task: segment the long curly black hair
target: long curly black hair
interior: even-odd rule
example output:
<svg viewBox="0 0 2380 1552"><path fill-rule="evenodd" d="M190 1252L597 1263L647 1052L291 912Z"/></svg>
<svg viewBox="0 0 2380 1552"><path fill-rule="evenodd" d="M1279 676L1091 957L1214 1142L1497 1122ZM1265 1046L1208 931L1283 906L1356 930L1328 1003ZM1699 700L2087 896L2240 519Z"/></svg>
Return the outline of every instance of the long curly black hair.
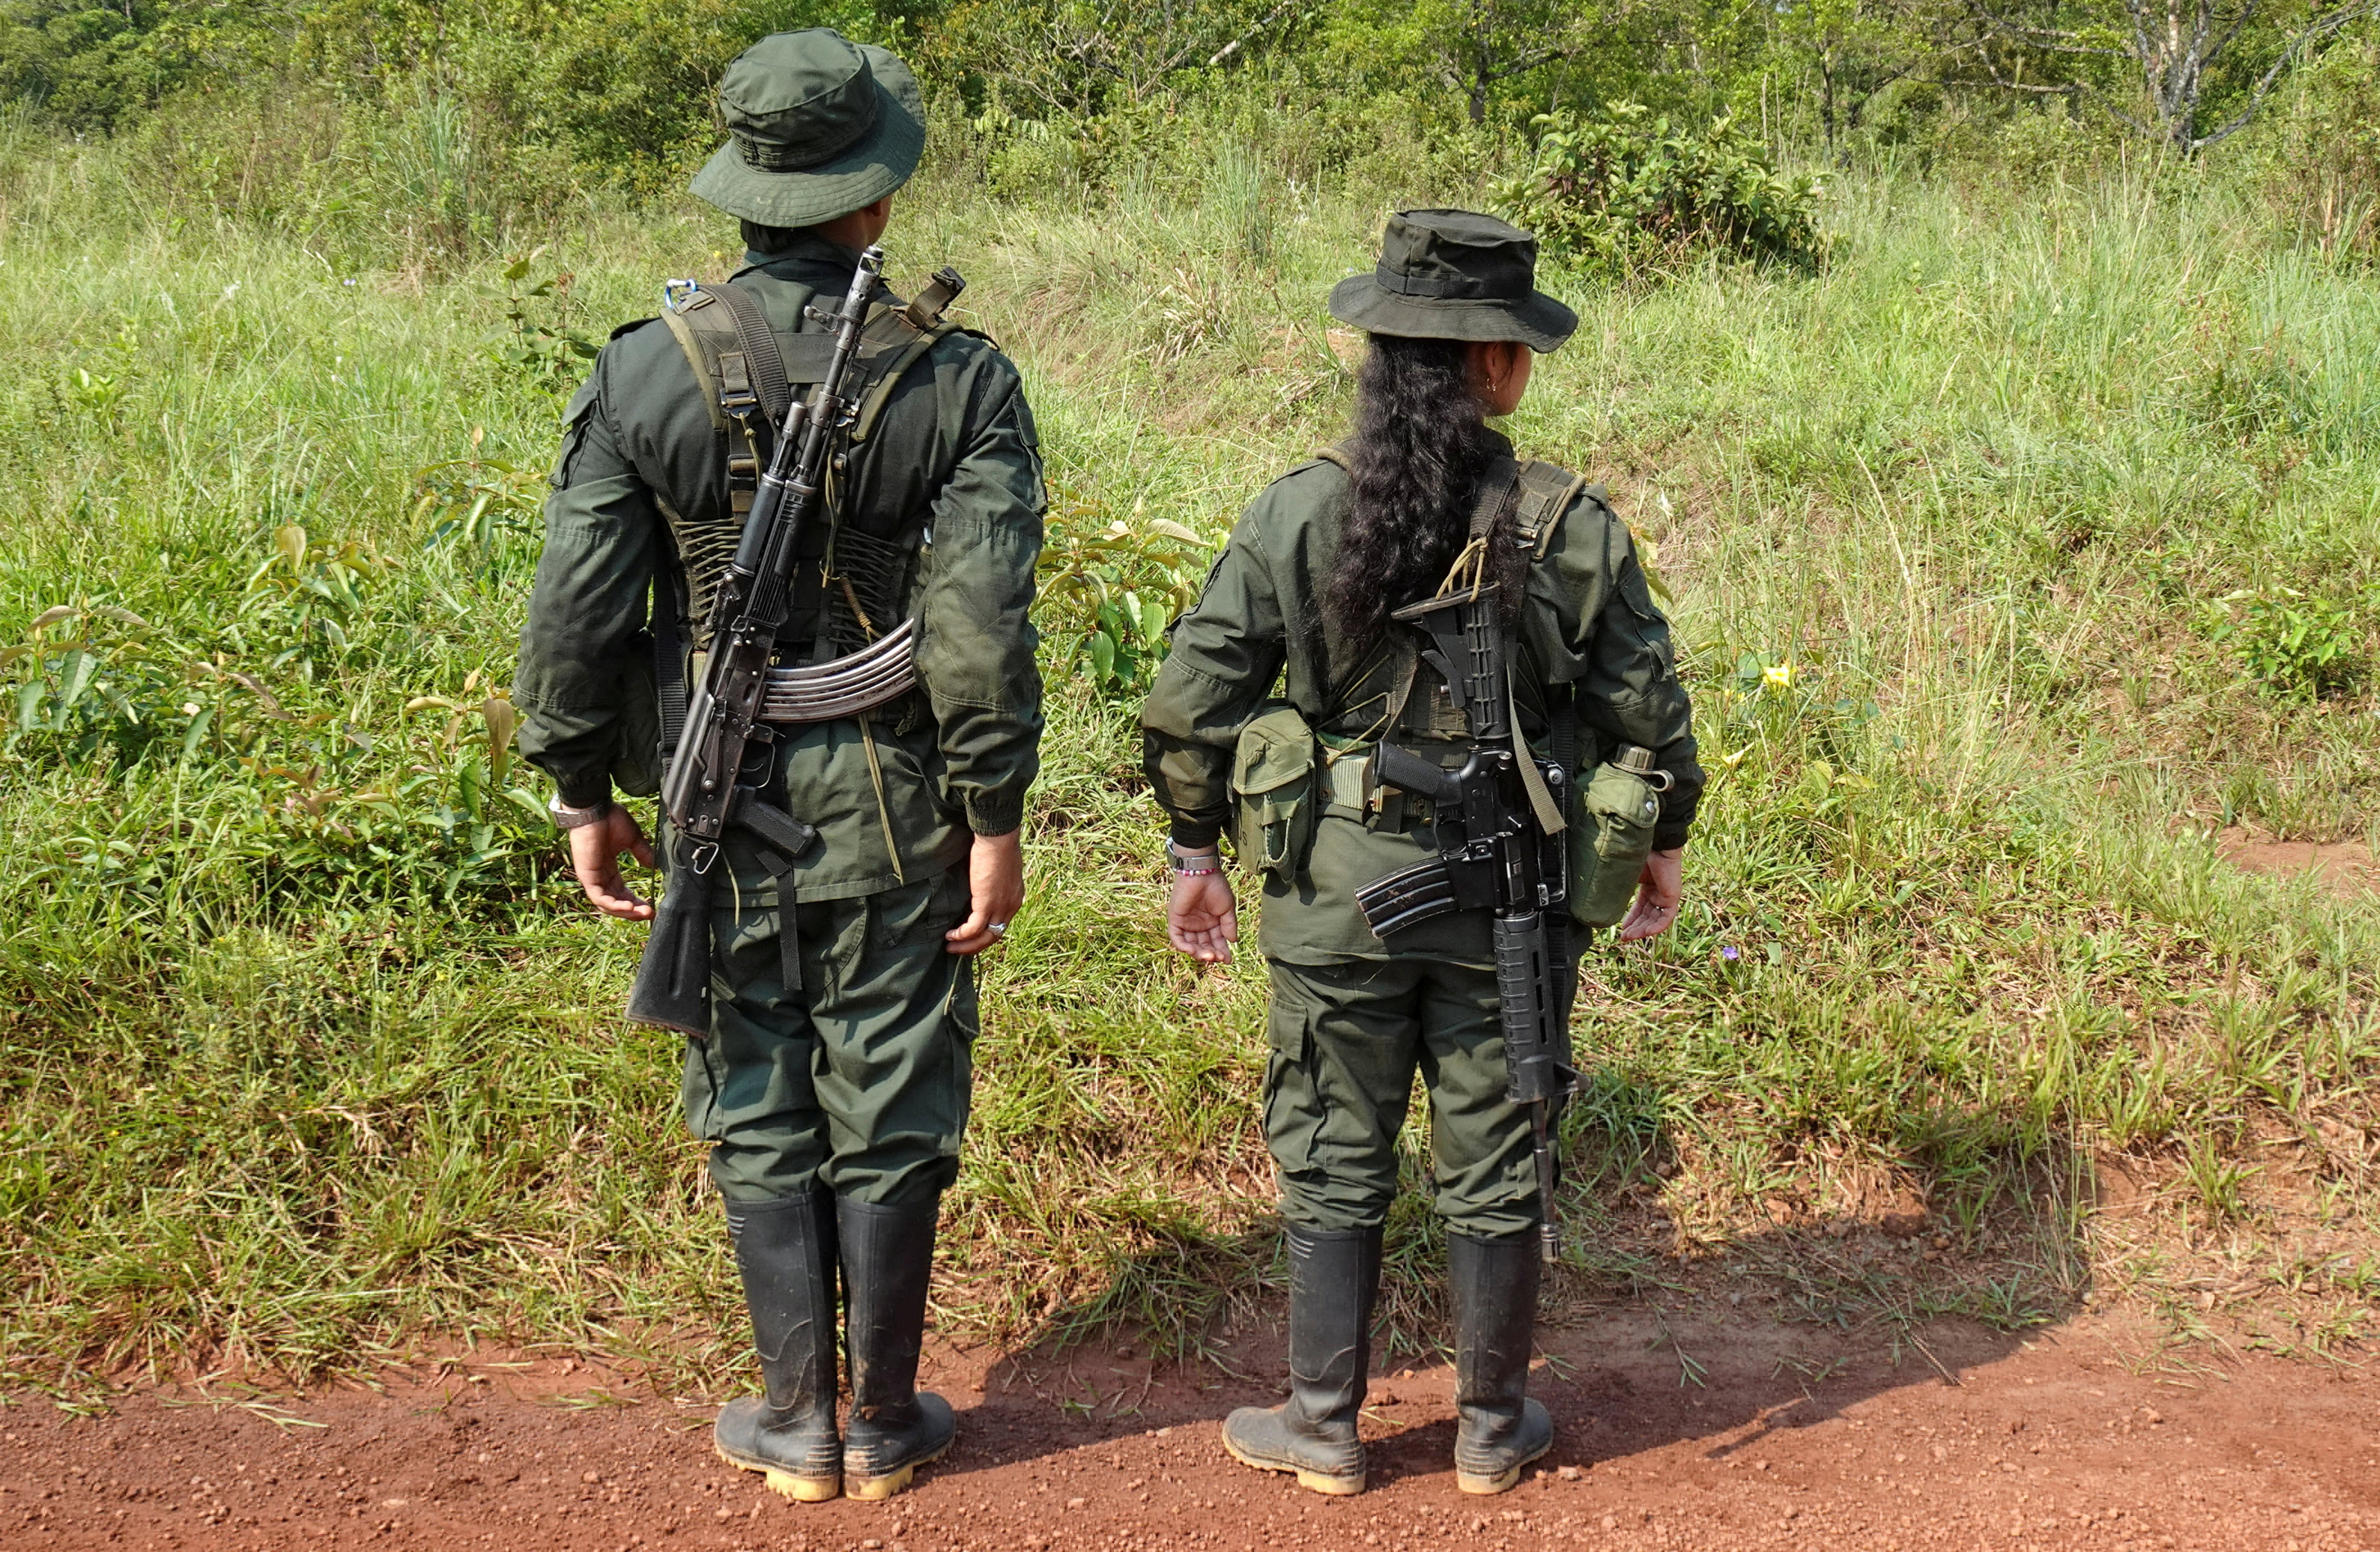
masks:
<svg viewBox="0 0 2380 1552"><path fill-rule="evenodd" d="M1434 593L1464 544L1479 485L1496 449L1496 436L1487 426L1485 407L1471 387L1463 342L1374 334L1359 373L1355 429L1346 447L1353 484L1352 507L1322 601L1325 617L1354 656L1366 652L1382 638L1390 612ZM1494 560L1502 562L1512 545L1494 546Z"/></svg>

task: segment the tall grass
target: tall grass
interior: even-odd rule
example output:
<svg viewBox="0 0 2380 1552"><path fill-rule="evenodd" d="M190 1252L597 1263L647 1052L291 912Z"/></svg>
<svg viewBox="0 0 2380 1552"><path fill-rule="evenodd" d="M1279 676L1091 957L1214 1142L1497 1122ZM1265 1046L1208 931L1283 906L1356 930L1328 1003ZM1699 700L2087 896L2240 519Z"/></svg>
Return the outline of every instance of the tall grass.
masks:
<svg viewBox="0 0 2380 1552"><path fill-rule="evenodd" d="M2374 905L2231 870L2209 837L2231 823L2321 839L2373 834L2374 582L2380 298L2355 277L2279 249L2220 191L2108 184L1979 193L1884 178L1842 188L1833 263L1814 278L1716 266L1570 296L1585 321L1512 422L1522 446L1606 479L1670 588L1713 780L1679 930L1648 950L1594 949L1576 1037L1588 1085L1568 1121L1576 1291L1676 1286L1707 1265L1769 1280L1809 1319L1963 1313L2007 1327L2053 1318L2096 1287L2172 1296L2216 1257L2266 1255L2273 1277L2223 1283L2277 1344L2351 1340L2375 1315ZM506 746L508 683L566 356L552 342L648 312L661 276L720 272L732 234L706 213L586 214L528 268L571 283L530 297L496 265L363 267L268 230L147 200L106 153L15 151L0 257L0 643L23 641L0 781L0 878L21 906L0 937L0 1226L10 1373L242 1359L314 1371L445 1331L727 1364L736 1327L716 1213L674 1116L674 1043L618 1018L638 938L578 905ZM1156 817L1139 789L1131 703L1096 689L1079 588L1049 608L1052 727L1028 833L1035 894L988 976L977 1117L949 1219L943 1322L1006 1340L1133 1320L1187 1348L1275 1275L1259 1134L1261 966L1197 973L1163 953ZM1284 186L1253 150L1217 157L1202 188L1135 187L1093 202L999 203L952 183L915 190L892 235L896 274L958 263L971 309L1025 366L1067 531L1147 537L1160 517L1207 536L1344 419L1352 380L1319 299L1367 254L1377 200ZM1399 1208L1391 1310L1403 1340L1427 1332L1429 1224L1417 1197ZM2320 677L2284 649L2288 618L2322 601L2341 649ZM2145 1217L2105 1219L2098 1182L2115 1167L2155 1183ZM1922 1215L1926 1236L1882 1243L1825 1233Z"/></svg>

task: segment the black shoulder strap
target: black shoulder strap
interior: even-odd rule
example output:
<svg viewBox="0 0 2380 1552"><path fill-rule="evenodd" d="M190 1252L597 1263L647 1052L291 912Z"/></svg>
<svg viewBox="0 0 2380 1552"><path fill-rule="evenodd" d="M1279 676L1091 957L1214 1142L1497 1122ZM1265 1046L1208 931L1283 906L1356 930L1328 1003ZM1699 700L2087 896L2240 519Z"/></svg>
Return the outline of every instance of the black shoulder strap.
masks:
<svg viewBox="0 0 2380 1552"><path fill-rule="evenodd" d="M756 297L731 282L707 288L726 304L741 345L747 378L771 430L782 425L791 403L790 381L775 333ZM727 360L722 358L722 379L728 375ZM722 382L722 389L733 386Z"/></svg>
<svg viewBox="0 0 2380 1552"><path fill-rule="evenodd" d="M1515 504L1521 489L1522 467L1519 461L1508 455L1500 455L1490 464L1481 479L1469 529L1469 537L1475 540L1484 540L1495 532L1509 509Z"/></svg>
<svg viewBox="0 0 2380 1552"><path fill-rule="evenodd" d="M1576 795L1584 792L1588 778L1581 769L1582 754L1582 726L1577 705L1576 685L1559 686L1560 693L1548 711L1551 732L1549 756L1571 779L1570 791L1571 806L1574 811Z"/></svg>
<svg viewBox="0 0 2380 1552"><path fill-rule="evenodd" d="M1550 548L1561 518L1580 493L1587 489L1585 475L1574 475L1559 466L1532 459L1520 467L1521 495L1515 510L1514 538L1536 558L1542 558Z"/></svg>

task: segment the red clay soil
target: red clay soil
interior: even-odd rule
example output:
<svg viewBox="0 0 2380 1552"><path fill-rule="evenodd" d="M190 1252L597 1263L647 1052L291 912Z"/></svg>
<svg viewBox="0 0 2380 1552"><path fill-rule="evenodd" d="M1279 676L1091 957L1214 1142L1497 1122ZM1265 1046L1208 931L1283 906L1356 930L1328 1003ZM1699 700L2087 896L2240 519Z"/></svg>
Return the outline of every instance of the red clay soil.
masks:
<svg viewBox="0 0 2380 1552"><path fill-rule="evenodd" d="M711 1456L706 1410L650 1394L620 1405L618 1381L552 1365L462 1364L442 1378L240 1405L164 1389L122 1398L104 1416L76 1417L32 1395L0 1408L0 1548L322 1548L866 1549L1541 1547L1867 1549L2182 1548L2372 1552L2380 1543L2380 1388L2356 1368L2256 1359L2155 1364L2143 1332L2099 1316L2022 1340L1937 1325L1896 1364L1875 1347L1825 1349L1796 1329L1744 1319L1654 1318L1640 1308L1557 1333L1533 1383L1561 1429L1555 1452L1508 1496L1467 1498L1453 1487L1450 1374L1439 1366L1377 1379L1370 1418L1374 1489L1358 1498L1325 1499L1227 1461L1217 1424L1231 1405L1272 1399L1281 1352L1251 1340L1232 1362L1250 1381L1089 1348L1016 1358L937 1354L929 1376L961 1408L960 1445L915 1491L884 1504L792 1505Z"/></svg>
<svg viewBox="0 0 2380 1552"><path fill-rule="evenodd" d="M2380 871L2369 848L2362 842L2345 841L2327 843L2263 840L2242 827L2223 830L2216 840L2221 855L2243 871L2286 878L2312 875L2335 893L2350 898L2380 891Z"/></svg>

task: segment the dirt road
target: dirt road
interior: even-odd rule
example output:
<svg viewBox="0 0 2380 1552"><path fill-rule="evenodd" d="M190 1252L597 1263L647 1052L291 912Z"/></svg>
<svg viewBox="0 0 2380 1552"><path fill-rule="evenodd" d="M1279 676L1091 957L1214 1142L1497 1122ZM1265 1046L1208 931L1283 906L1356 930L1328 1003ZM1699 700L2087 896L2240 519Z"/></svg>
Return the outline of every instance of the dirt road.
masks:
<svg viewBox="0 0 2380 1552"><path fill-rule="evenodd" d="M2157 1362L2144 1333L2102 1316L2020 1340L1952 1327L1928 1330L1923 1348L1819 1347L1791 1329L1745 1320L1658 1325L1636 1310L1557 1334L1534 1382L1562 1429L1555 1453L1509 1496L1466 1499L1452 1487L1451 1375L1441 1364L1382 1376L1372 1393L1373 1492L1327 1500L1227 1462L1217 1443L1217 1421L1232 1404L1267 1400L1282 1371L1278 1344L1251 1340L1230 1361L1248 1380L1089 1347L1040 1356L937 1353L930 1376L962 1409L960 1447L917 1491L886 1504L790 1505L710 1455L707 1410L635 1392L582 1368L465 1362L434 1379L239 1404L182 1389L132 1395L98 1417L71 1416L38 1395L0 1409L0 1547L375 1547L941 1551L944 1549L1485 1547L1985 1549L2132 1547L2380 1552L2380 1384L2355 1369L2264 1360Z"/></svg>

